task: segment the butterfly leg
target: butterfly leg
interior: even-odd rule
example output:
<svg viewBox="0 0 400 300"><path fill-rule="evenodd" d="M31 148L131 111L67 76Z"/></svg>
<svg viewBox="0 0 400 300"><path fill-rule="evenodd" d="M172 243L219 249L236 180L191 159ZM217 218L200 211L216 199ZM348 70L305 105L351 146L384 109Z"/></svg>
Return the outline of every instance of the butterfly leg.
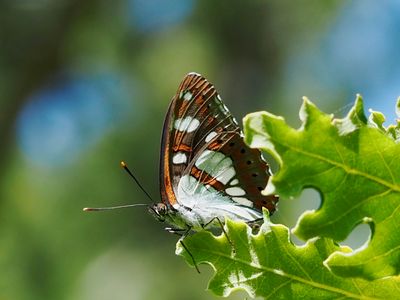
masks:
<svg viewBox="0 0 400 300"><path fill-rule="evenodd" d="M203 225L202 226L203 230L204 229L215 221L217 221L219 224L222 231L226 237L228 241L231 246L233 251L236 252L234 245L234 244L230 238L229 237L225 229L223 224L219 218L218 217L214 217L207 223Z"/></svg>
<svg viewBox="0 0 400 300"><path fill-rule="evenodd" d="M189 229L174 228L170 227L166 227L165 229L167 232L175 234L180 236L179 242L189 255L191 258L196 269L198 273L200 273L199 269L195 260L193 256L189 250L183 242L183 240L189 233L191 229L191 227L187 228Z"/></svg>
<svg viewBox="0 0 400 300"><path fill-rule="evenodd" d="M189 250L183 242L182 240L179 240L181 245L182 245L183 249L184 248L191 258L193 263L195 267L197 272L200 274L200 271L196 262L193 256Z"/></svg>
<svg viewBox="0 0 400 300"><path fill-rule="evenodd" d="M183 241L189 233L190 232L192 228L190 227L186 228L188 229L184 230L186 229L180 230L182 231L185 230L182 234L180 239L179 240L180 243L187 253L188 253L192 260L193 264L195 267L197 272L200 274L200 271L196 262L193 255L192 254L187 247L183 242Z"/></svg>
<svg viewBox="0 0 400 300"><path fill-rule="evenodd" d="M170 233L175 234L182 237L187 230L188 229L174 228L170 227L166 227L165 229L164 227L164 230Z"/></svg>

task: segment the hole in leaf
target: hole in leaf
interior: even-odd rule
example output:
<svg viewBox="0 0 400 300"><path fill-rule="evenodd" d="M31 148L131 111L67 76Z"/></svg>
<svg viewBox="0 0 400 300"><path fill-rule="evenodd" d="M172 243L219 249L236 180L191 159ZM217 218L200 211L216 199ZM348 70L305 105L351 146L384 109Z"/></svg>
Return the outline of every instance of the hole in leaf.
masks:
<svg viewBox="0 0 400 300"><path fill-rule="evenodd" d="M268 153L262 152L262 156L269 166L271 172L275 174L278 171L279 167L278 162L277 164L276 158L271 155Z"/></svg>
<svg viewBox="0 0 400 300"><path fill-rule="evenodd" d="M321 198L320 193L316 189L310 188L305 188L299 198L293 199L284 199L280 198L278 205L278 210L271 216L271 220L275 223L279 223L284 224L290 228L293 228L296 224L299 217L307 210L315 210L319 208L321 203ZM303 245L305 242L297 238L295 235L291 234L291 238L293 242L297 245Z"/></svg>
<svg viewBox="0 0 400 300"><path fill-rule="evenodd" d="M369 242L371 235L371 225L369 224L361 223L363 224L358 224L344 241L340 242L339 244L343 246L348 246L354 250L359 248L365 245Z"/></svg>

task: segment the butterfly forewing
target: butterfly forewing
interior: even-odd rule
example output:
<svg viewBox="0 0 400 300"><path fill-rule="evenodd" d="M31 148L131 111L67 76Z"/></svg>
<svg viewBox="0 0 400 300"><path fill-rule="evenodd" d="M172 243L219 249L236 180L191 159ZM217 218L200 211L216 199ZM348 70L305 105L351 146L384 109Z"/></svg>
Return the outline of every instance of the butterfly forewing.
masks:
<svg viewBox="0 0 400 300"><path fill-rule="evenodd" d="M235 120L222 102L213 85L199 74L192 73L187 75L181 84L175 97L176 105L174 112L175 120L173 126L172 142L174 151L182 149L188 149L188 161L195 156L201 147L219 132L226 131L240 131L240 130Z"/></svg>
<svg viewBox="0 0 400 300"><path fill-rule="evenodd" d="M216 134L225 130L240 131L236 122L222 102L213 85L200 75L195 73L190 73L185 77L171 103L164 124L161 157L161 176L160 181L161 193L163 200L167 205L175 203L175 199L172 190L172 186L177 186L182 175L191 160L202 147L206 143L210 141Z"/></svg>
<svg viewBox="0 0 400 300"><path fill-rule="evenodd" d="M258 150L248 148L244 143L237 123L221 100L212 84L199 74L191 73L185 77L172 101L165 120L163 135L161 157L161 194L164 203L170 207L179 202L176 196L176 191L182 178L189 178L188 189L185 194L191 196L209 189L231 202L235 206L243 206L257 210L266 207L271 213L275 210L276 196L262 196L261 191L265 186L270 176L268 166L262 158Z"/></svg>

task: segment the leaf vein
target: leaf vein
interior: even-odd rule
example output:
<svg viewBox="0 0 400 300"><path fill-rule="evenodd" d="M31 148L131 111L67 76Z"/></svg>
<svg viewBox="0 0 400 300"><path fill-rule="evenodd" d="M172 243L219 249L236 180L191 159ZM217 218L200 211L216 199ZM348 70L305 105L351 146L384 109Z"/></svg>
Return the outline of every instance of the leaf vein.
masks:
<svg viewBox="0 0 400 300"><path fill-rule="evenodd" d="M279 290L292 282L291 278L290 280L288 280L284 282L276 288L272 290L270 294L269 294L263 299L268 299L272 296L276 294Z"/></svg>

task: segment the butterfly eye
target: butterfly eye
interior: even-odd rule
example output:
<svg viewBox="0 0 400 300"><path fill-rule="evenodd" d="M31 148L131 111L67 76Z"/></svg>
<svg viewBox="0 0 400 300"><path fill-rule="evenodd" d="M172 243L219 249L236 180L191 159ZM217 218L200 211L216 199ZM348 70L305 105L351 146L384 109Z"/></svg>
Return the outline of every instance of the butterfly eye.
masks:
<svg viewBox="0 0 400 300"><path fill-rule="evenodd" d="M165 218L168 212L167 213L167 208L165 204L163 203L159 203L149 206L149 211L158 221L163 222L165 221Z"/></svg>
<svg viewBox="0 0 400 300"><path fill-rule="evenodd" d="M257 177L259 175L257 173L253 173L252 175L253 177Z"/></svg>
<svg viewBox="0 0 400 300"><path fill-rule="evenodd" d="M241 152L243 155L246 151L243 147L240 152Z"/></svg>
<svg viewBox="0 0 400 300"><path fill-rule="evenodd" d="M247 165L253 164L251 163L253 162L249 160L245 163L247 163Z"/></svg>

